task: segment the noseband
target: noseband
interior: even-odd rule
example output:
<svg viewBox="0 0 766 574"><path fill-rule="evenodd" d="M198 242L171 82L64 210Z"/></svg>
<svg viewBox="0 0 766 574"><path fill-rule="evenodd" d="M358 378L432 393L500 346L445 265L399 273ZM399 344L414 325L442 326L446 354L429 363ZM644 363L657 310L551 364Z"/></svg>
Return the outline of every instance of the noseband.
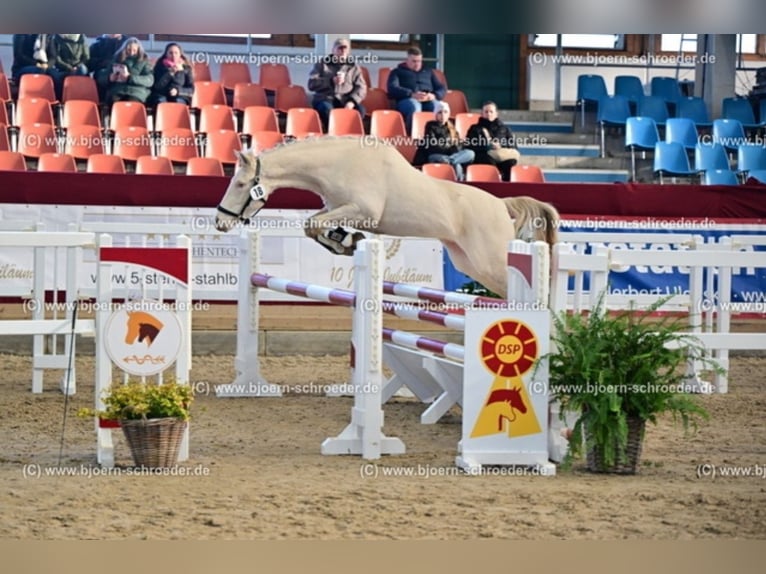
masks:
<svg viewBox="0 0 766 574"><path fill-rule="evenodd" d="M252 201L261 201L263 205L261 207L266 204L266 190L259 184L260 178L261 163L259 158L256 159L255 175L253 181L253 185L250 190L247 198L245 202L238 213L232 211L219 204L216 209L223 214L233 217L241 221L247 222L248 220L243 217L243 214L246 210Z"/></svg>

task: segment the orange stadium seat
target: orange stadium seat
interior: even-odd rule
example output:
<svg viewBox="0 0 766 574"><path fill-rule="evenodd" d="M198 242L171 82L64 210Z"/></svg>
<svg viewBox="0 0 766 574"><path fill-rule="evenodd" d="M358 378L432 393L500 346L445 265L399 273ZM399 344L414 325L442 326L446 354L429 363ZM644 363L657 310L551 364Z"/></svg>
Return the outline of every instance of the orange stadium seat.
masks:
<svg viewBox="0 0 766 574"><path fill-rule="evenodd" d="M448 90L442 100L450 106L451 113L452 117L459 113L468 113L470 110L465 93L459 90Z"/></svg>
<svg viewBox="0 0 766 574"><path fill-rule="evenodd" d="M205 157L193 157L188 160L186 171L186 175L201 176L224 176L224 172L222 164L217 158Z"/></svg>
<svg viewBox="0 0 766 574"><path fill-rule="evenodd" d="M212 79L209 64L206 62L194 62L192 65L193 78L195 82L208 81L212 81Z"/></svg>
<svg viewBox="0 0 766 574"><path fill-rule="evenodd" d="M38 159L37 170L41 172L64 172L75 173L77 172L77 168L75 160L71 155L54 153L43 153Z"/></svg>
<svg viewBox="0 0 766 574"><path fill-rule="evenodd" d="M74 100L84 100L99 104L99 99L98 92L95 80L89 76L72 75L65 77L62 90L62 101L66 102Z"/></svg>
<svg viewBox="0 0 766 574"><path fill-rule="evenodd" d="M212 104L227 105L224 89L222 84L218 82L206 81L199 82L195 81L191 104L191 108L199 109L205 105Z"/></svg>
<svg viewBox="0 0 766 574"><path fill-rule="evenodd" d="M55 95L54 84L51 76L43 74L26 74L20 77L19 83L18 98L41 98L47 100L52 103L56 103L57 99Z"/></svg>
<svg viewBox="0 0 766 574"><path fill-rule="evenodd" d="M337 108L331 110L329 115L328 130L328 134L337 136L346 135L364 135L364 128L361 117L358 111L354 109Z"/></svg>
<svg viewBox="0 0 766 574"><path fill-rule="evenodd" d="M22 153L10 151L0 151L0 171L26 171L27 169L25 160Z"/></svg>
<svg viewBox="0 0 766 574"><path fill-rule="evenodd" d="M280 88L288 86L292 84L289 71L286 65L280 64L262 63L259 69L259 79L258 83L266 90L275 92Z"/></svg>
<svg viewBox="0 0 766 574"><path fill-rule="evenodd" d="M251 134L257 131L274 131L279 132L279 125L276 113L273 108L264 106L249 106L244 111L242 127L241 131L245 134Z"/></svg>
<svg viewBox="0 0 766 574"><path fill-rule="evenodd" d="M466 173L466 182L501 182L502 180L500 172L494 165L484 164L472 164L467 166Z"/></svg>
<svg viewBox="0 0 766 574"><path fill-rule="evenodd" d="M61 123L61 127L66 129L78 125L86 125L95 126L101 130L101 119L99 107L96 103L88 100L78 100L68 100L64 102Z"/></svg>
<svg viewBox="0 0 766 574"><path fill-rule="evenodd" d="M144 156L140 156L137 160L135 173L139 175L174 175L174 169L171 160L166 157Z"/></svg>
<svg viewBox="0 0 766 574"><path fill-rule="evenodd" d="M177 102L163 102L156 105L155 112L154 131L161 133L169 130L182 129L186 129L191 130L191 119L188 105Z"/></svg>
<svg viewBox="0 0 766 574"><path fill-rule="evenodd" d="M265 90L261 85L253 83L237 83L234 87L232 106L235 110L244 111L247 107L254 106L268 106L268 101Z"/></svg>
<svg viewBox="0 0 766 574"><path fill-rule="evenodd" d="M387 91L387 85L388 77L390 74L391 68L387 67L382 67L378 69L378 78L377 87L382 90Z"/></svg>
<svg viewBox="0 0 766 574"><path fill-rule="evenodd" d="M4 73L0 73L0 103L6 102L12 100L11 96L10 85L8 81L7 77Z"/></svg>
<svg viewBox="0 0 766 574"><path fill-rule="evenodd" d="M213 104L203 106L200 110L199 126L197 131L201 133L205 133L216 130L235 130L235 126L233 113L233 109L230 106Z"/></svg>
<svg viewBox="0 0 766 574"><path fill-rule="evenodd" d="M84 124L82 125L73 125L67 129L66 135L64 139L64 152L78 159L85 159L93 155L101 154L105 153L105 139L103 133L98 126Z"/></svg>
<svg viewBox="0 0 766 574"><path fill-rule="evenodd" d="M368 88L366 96L362 103L367 116L371 116L376 110L386 110L390 109L390 102L387 93L383 90L376 88Z"/></svg>
<svg viewBox="0 0 766 574"><path fill-rule="evenodd" d="M465 138L471 126L477 123L481 117L481 115L477 113L472 113L457 113L453 114L455 127L461 137Z"/></svg>
<svg viewBox="0 0 766 574"><path fill-rule="evenodd" d="M432 177L449 181L456 181L456 176L453 166L447 163L427 163L422 166L423 173Z"/></svg>
<svg viewBox="0 0 766 574"><path fill-rule="evenodd" d="M174 162L184 163L199 156L197 141L192 130L184 128L177 128L163 131L158 141L158 155L169 159Z"/></svg>
<svg viewBox="0 0 766 574"><path fill-rule="evenodd" d="M237 160L234 151L241 151L242 147L239 136L234 130L214 130L206 134L205 157L211 157L216 158L224 164L235 164Z"/></svg>
<svg viewBox="0 0 766 574"><path fill-rule="evenodd" d="M544 183L545 181L543 172L538 166L530 165L514 165L511 170L511 182L540 183Z"/></svg>
<svg viewBox="0 0 766 574"><path fill-rule="evenodd" d="M430 121L435 120L435 116L433 112L422 111L420 112L415 112L412 117L412 126L411 137L414 139L422 139L425 133L425 125Z"/></svg>
<svg viewBox="0 0 766 574"><path fill-rule="evenodd" d="M27 98L18 98L16 105L16 115L14 124L18 126L35 123L51 125L55 125L54 117L50 101L43 98L35 98L29 97Z"/></svg>
<svg viewBox="0 0 766 574"><path fill-rule="evenodd" d="M137 127L146 129L148 125L146 108L144 104L140 102L126 101L117 101L112 105L109 122L109 129L115 132L118 128L131 127Z"/></svg>
<svg viewBox="0 0 766 574"><path fill-rule="evenodd" d="M274 131L255 131L249 134L251 138L251 142L250 146L255 153L259 153L263 151L284 143L284 137L280 132Z"/></svg>
<svg viewBox="0 0 766 574"><path fill-rule="evenodd" d="M151 139L148 131L145 127L129 126L123 126L116 129L113 143L114 149L113 153L121 157L125 160L135 161L140 157L144 155L151 155Z"/></svg>
<svg viewBox="0 0 766 574"><path fill-rule="evenodd" d="M104 173L125 174L126 172L124 162L121 157L115 155L101 154L97 154L89 156L86 169L86 173Z"/></svg>
<svg viewBox="0 0 766 574"><path fill-rule="evenodd" d="M248 64L241 62L225 62L220 64L219 79L225 90L233 91L237 83L252 83L252 78Z"/></svg>
<svg viewBox="0 0 766 574"><path fill-rule="evenodd" d="M317 111L312 108L291 108L287 113L287 118L285 131L286 135L302 138L311 135L321 135L323 132L319 115Z"/></svg>
<svg viewBox="0 0 766 574"><path fill-rule="evenodd" d="M6 126L10 125L9 117L7 112L7 108L4 102L0 102L0 126Z"/></svg>
<svg viewBox="0 0 766 574"><path fill-rule="evenodd" d="M274 105L275 109L286 114L291 108L304 108L308 106L308 98L305 89L301 86L291 85L281 87L276 90Z"/></svg>
<svg viewBox="0 0 766 574"><path fill-rule="evenodd" d="M7 126L4 124L0 124L0 151L9 151L11 150L9 137L8 136Z"/></svg>
<svg viewBox="0 0 766 574"><path fill-rule="evenodd" d="M376 110L371 115L370 134L382 138L406 137L406 130L403 117L399 111L395 110Z"/></svg>
<svg viewBox="0 0 766 574"><path fill-rule="evenodd" d="M20 125L18 136L17 151L28 157L39 157L45 153L54 153L58 152L58 140L53 126L49 124L32 123Z"/></svg>

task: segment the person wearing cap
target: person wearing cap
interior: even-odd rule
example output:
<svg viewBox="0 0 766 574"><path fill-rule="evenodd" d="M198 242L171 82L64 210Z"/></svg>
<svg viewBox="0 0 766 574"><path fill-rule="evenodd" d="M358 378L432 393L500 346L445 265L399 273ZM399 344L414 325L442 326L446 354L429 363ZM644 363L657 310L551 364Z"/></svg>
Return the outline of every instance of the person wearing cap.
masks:
<svg viewBox="0 0 766 574"><path fill-rule="evenodd" d="M362 103L366 95L367 87L360 68L350 54L351 48L349 39L339 38L333 44L332 54L326 56L314 65L309 76L308 89L314 93L312 104L319 114L325 131L327 131L331 109L338 108L356 109L364 119L365 112Z"/></svg>

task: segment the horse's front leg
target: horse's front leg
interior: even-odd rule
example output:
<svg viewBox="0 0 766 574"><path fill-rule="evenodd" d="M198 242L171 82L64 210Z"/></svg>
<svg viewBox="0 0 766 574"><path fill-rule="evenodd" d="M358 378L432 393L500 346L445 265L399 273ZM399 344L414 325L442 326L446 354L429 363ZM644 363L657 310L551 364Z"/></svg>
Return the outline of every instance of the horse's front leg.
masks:
<svg viewBox="0 0 766 574"><path fill-rule="evenodd" d="M345 205L330 211L322 210L308 219L305 231L306 235L319 243L333 253L344 255L352 255L355 250L357 242L365 238L364 234L360 232L352 233L344 229L345 226L352 227L361 227L363 217L358 207L353 205Z"/></svg>

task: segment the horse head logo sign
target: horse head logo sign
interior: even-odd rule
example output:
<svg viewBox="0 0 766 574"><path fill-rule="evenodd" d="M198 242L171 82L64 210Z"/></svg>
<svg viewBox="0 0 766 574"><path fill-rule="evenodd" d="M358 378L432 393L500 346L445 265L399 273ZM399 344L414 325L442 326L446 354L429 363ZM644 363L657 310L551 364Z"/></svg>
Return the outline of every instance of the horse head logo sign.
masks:
<svg viewBox="0 0 766 574"><path fill-rule="evenodd" d="M149 313L141 311L127 311L128 320L127 321L127 330L125 338L125 343L131 345L135 344L136 340L140 343L145 342L147 347L151 346L165 325L156 317Z"/></svg>
<svg viewBox="0 0 766 574"><path fill-rule="evenodd" d="M504 320L493 323L483 334L480 345L481 360L484 366L494 377L487 397L473 427L471 438L505 433L509 438L540 433L541 428L532 404L529 399L522 376L531 369L538 355L538 343L536 335L525 323L515 320Z"/></svg>
<svg viewBox="0 0 766 574"><path fill-rule="evenodd" d="M130 302L127 306L114 311L107 321L105 343L107 352L114 364L129 374L140 376L148 376L159 373L171 366L179 355L183 342L188 334L184 334L176 312L165 304L149 300Z"/></svg>

